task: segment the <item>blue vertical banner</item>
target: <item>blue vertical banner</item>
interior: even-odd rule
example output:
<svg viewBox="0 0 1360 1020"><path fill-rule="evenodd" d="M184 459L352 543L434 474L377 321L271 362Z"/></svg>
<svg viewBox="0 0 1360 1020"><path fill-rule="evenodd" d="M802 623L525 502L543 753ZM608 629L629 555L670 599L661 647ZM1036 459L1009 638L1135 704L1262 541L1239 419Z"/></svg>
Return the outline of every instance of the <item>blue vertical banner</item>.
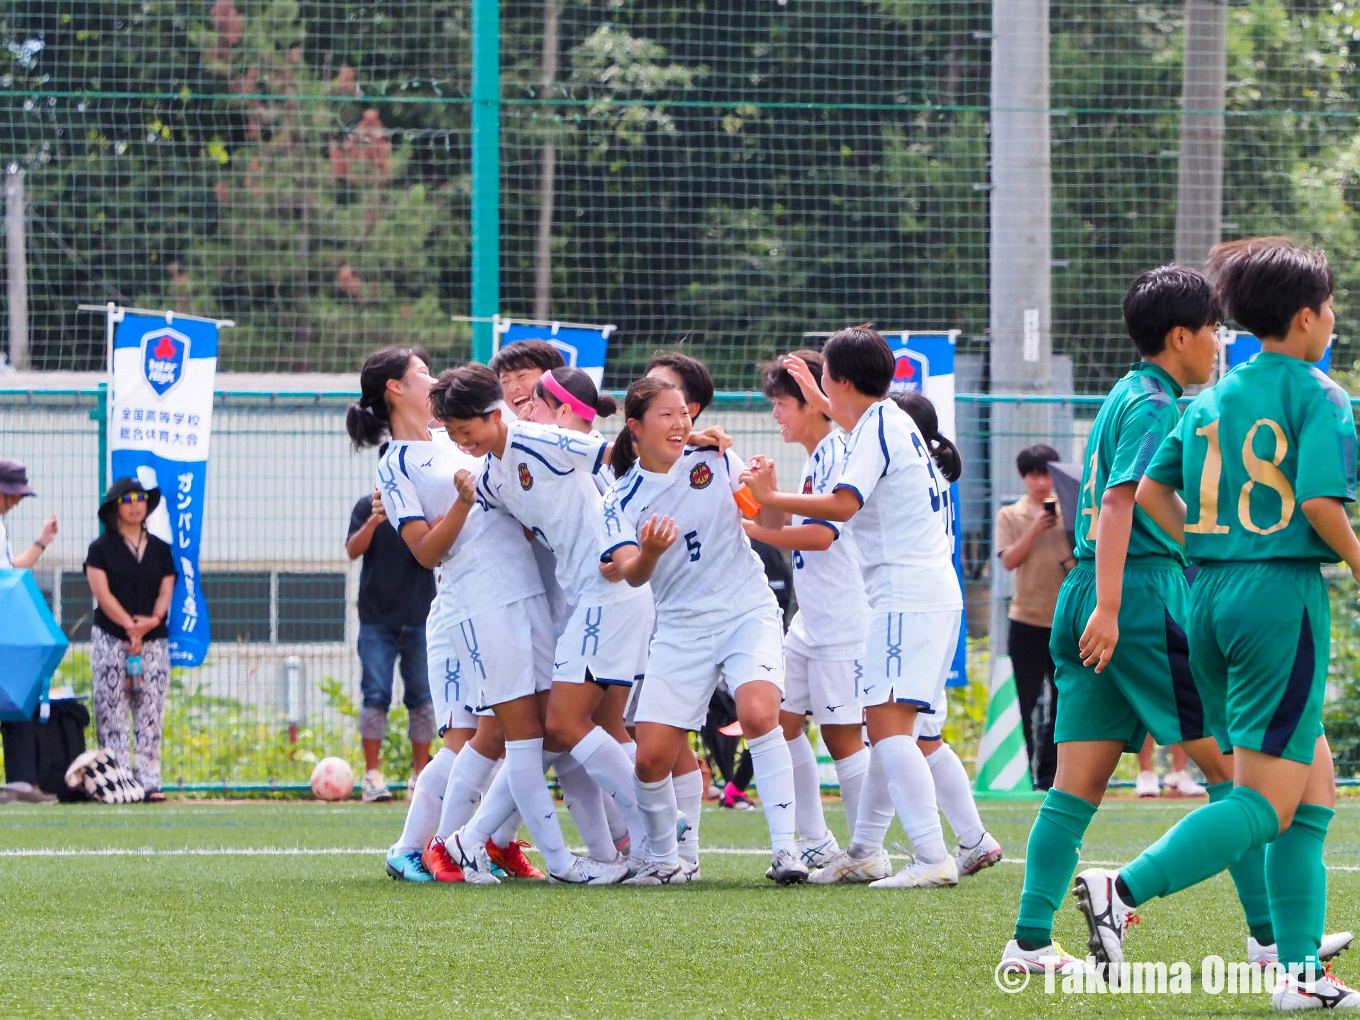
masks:
<svg viewBox="0 0 1360 1020"><path fill-rule="evenodd" d="M567 365L587 372L598 387L602 387L609 337L617 327L613 325L595 325L554 322L519 321L497 316L493 322L497 349L506 344L528 339L540 340L548 343L561 352Z"/></svg>
<svg viewBox="0 0 1360 1020"><path fill-rule="evenodd" d="M1260 341L1254 334L1224 329L1220 334L1220 377L1241 364L1251 360L1263 348ZM1322 358L1314 364L1324 373L1329 373L1332 343L1329 339L1328 347Z"/></svg>
<svg viewBox="0 0 1360 1020"><path fill-rule="evenodd" d="M116 308L109 313L114 327L111 357L111 405L109 419L110 479L136 477L145 488L159 487L162 501L148 521L148 530L170 544L178 574L168 622L170 658L174 666L190 667L202 664L210 643L209 611L201 590L199 567L207 463L209 455L219 322L176 316L172 313L142 314Z"/></svg>

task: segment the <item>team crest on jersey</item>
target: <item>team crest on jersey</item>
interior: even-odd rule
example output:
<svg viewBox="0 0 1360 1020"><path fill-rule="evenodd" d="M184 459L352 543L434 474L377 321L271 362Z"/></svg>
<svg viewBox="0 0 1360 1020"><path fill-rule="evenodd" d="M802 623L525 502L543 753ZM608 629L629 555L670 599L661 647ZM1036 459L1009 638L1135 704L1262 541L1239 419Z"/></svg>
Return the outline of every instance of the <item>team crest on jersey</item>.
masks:
<svg viewBox="0 0 1360 1020"><path fill-rule="evenodd" d="M811 476L806 476L802 488L802 494L813 494L813 480Z"/></svg>
<svg viewBox="0 0 1360 1020"><path fill-rule="evenodd" d="M534 483L533 477L528 467L525 463L518 464L518 476L519 482L523 490L527 491L531 489Z"/></svg>
<svg viewBox="0 0 1360 1020"><path fill-rule="evenodd" d="M711 483L713 476L712 472L707 464L699 463L690 471L690 483L692 488L697 489L704 489Z"/></svg>

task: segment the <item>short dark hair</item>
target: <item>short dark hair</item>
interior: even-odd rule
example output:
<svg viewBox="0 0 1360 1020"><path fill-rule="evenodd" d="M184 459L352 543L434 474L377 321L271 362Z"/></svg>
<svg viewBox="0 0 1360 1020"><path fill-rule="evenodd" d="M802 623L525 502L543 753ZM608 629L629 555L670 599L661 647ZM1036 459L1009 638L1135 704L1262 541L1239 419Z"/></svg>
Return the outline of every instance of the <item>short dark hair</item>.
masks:
<svg viewBox="0 0 1360 1020"><path fill-rule="evenodd" d="M1165 265L1143 272L1128 289L1123 302L1123 314L1127 330L1141 356L1150 358L1165 351L1166 336L1177 326L1196 332L1206 326L1220 324L1223 317L1221 305L1206 277L1196 269L1174 265Z"/></svg>
<svg viewBox="0 0 1360 1020"><path fill-rule="evenodd" d="M781 360L763 366L763 378L762 389L765 396L770 399L780 396L795 398L800 407L806 405L806 400L799 384L784 366ZM820 384L824 368L824 361L822 353L808 349L802 349L791 352L790 356L797 357L804 361L815 380Z"/></svg>
<svg viewBox="0 0 1360 1020"><path fill-rule="evenodd" d="M504 394L496 375L485 365L469 363L441 373L431 388L430 397L434 416L444 421L463 420L486 416L498 408Z"/></svg>
<svg viewBox="0 0 1360 1020"><path fill-rule="evenodd" d="M488 366L492 372L498 376L503 373L530 368L538 368L545 372L566 364L563 354L548 342L536 339L526 339L504 344L493 357Z"/></svg>
<svg viewBox="0 0 1360 1020"><path fill-rule="evenodd" d="M705 365L697 359L676 351L658 351L647 363L644 370L644 376L650 374L653 369L659 367L667 368L679 377L686 402L698 404L700 413L712 404L714 396L714 384L711 375ZM698 411L692 416L697 419Z"/></svg>
<svg viewBox="0 0 1360 1020"><path fill-rule="evenodd" d="M1258 337L1283 338L1296 314L1305 306L1318 313L1335 288L1335 277L1322 250L1304 248L1288 237L1272 236L1242 239L1217 245L1209 252L1207 266L1215 278L1219 298L1232 319Z"/></svg>
<svg viewBox="0 0 1360 1020"><path fill-rule="evenodd" d="M1016 465L1019 473L1022 478L1030 474L1049 474L1048 464L1062 460L1055 448L1046 444L1038 444L1021 450L1016 459Z"/></svg>
<svg viewBox="0 0 1360 1020"><path fill-rule="evenodd" d="M859 393L879 399L886 398L895 373L896 362L892 351L884 338L872 329L871 322L848 328L835 333L825 344L822 351L826 373L832 380L849 382Z"/></svg>

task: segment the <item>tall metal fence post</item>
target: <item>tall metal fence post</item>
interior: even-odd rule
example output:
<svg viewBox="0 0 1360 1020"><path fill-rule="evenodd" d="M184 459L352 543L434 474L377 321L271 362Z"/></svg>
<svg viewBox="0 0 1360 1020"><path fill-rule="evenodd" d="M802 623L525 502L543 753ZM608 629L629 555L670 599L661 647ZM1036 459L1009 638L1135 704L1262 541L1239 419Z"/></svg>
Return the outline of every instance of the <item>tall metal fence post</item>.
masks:
<svg viewBox="0 0 1360 1020"><path fill-rule="evenodd" d="M109 453L108 444L108 382L99 382L95 407L90 410L89 418L97 423L98 433L98 488L95 500L101 499L108 488L109 481L108 476Z"/></svg>
<svg viewBox="0 0 1360 1020"><path fill-rule="evenodd" d="M499 0L472 0L473 55L472 66L472 105L471 288L473 327L472 358L483 363L490 359L493 346L493 324L490 320L499 310L499 131L500 107L499 84Z"/></svg>

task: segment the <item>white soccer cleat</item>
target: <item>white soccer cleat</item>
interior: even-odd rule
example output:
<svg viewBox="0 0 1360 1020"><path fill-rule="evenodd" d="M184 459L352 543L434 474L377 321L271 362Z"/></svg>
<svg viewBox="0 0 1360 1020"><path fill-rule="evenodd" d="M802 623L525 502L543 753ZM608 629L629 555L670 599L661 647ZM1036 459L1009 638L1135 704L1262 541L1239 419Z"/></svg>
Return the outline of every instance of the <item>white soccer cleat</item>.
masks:
<svg viewBox="0 0 1360 1020"><path fill-rule="evenodd" d="M999 967L1003 973L1021 973L1042 974L1051 969L1057 974L1065 975L1083 972L1087 962L1076 958L1065 952L1056 941L1034 950L1023 950L1016 940L1012 939L1007 944Z"/></svg>
<svg viewBox="0 0 1360 1020"><path fill-rule="evenodd" d="M1184 798L1198 798L1207 796L1207 789L1190 777L1188 773L1183 770L1169 772L1164 778L1163 783L1164 789L1167 793Z"/></svg>
<svg viewBox="0 0 1360 1020"><path fill-rule="evenodd" d="M955 859L959 876L964 877L974 874L986 868L992 867L1002 859L1003 853L1001 846L990 833L985 832L976 846L966 849L960 846L956 850Z"/></svg>
<svg viewBox="0 0 1360 1020"><path fill-rule="evenodd" d="M810 873L808 881L814 884L863 883L887 877L891 874L891 864L886 850L880 847L864 857L855 857L848 850L842 850L824 866Z"/></svg>
<svg viewBox="0 0 1360 1020"><path fill-rule="evenodd" d="M687 884L691 879L690 874L683 863L678 863L673 866L664 864L649 862L642 869L624 880L621 884L631 886L651 886ZM693 874L697 875L697 868Z"/></svg>
<svg viewBox="0 0 1360 1020"><path fill-rule="evenodd" d="M464 875L464 881L468 884L500 884L500 880L493 874L491 861L485 844L476 846L464 843L461 830L451 836L451 844L446 840L446 847L455 858Z"/></svg>
<svg viewBox="0 0 1360 1020"><path fill-rule="evenodd" d="M780 850L773 855L772 862L766 873L766 877L781 885L800 884L807 881L809 876L809 870L807 866L795 851L786 848Z"/></svg>
<svg viewBox="0 0 1360 1020"><path fill-rule="evenodd" d="M588 884L603 885L620 883L630 875L627 865L623 859L612 862L603 862L581 857L577 857L565 873L560 875L549 872L548 879L549 883L570 884Z"/></svg>
<svg viewBox="0 0 1360 1020"><path fill-rule="evenodd" d="M840 853L841 849L834 835L828 831L825 836L818 839L809 839L801 838L797 840L796 849L800 860L810 869L816 869L824 866Z"/></svg>
<svg viewBox="0 0 1360 1020"><path fill-rule="evenodd" d="M686 872L685 882L696 882L700 880L700 865L698 861L693 862L689 862L682 860L681 863Z"/></svg>
<svg viewBox="0 0 1360 1020"><path fill-rule="evenodd" d="M928 863L915 859L909 860L898 873L889 877L870 882L870 888L928 888L957 886L959 878L957 863L953 857L946 857L944 861L933 863Z"/></svg>
<svg viewBox="0 0 1360 1020"><path fill-rule="evenodd" d="M1311 1009L1360 1009L1360 992L1349 988L1346 984L1330 972L1330 968L1323 975L1308 983L1293 975L1283 975L1276 984L1272 998L1273 1007L1278 1011L1287 1011Z"/></svg>
<svg viewBox="0 0 1360 1020"><path fill-rule="evenodd" d="M1350 947L1355 936L1348 931L1323 935L1318 954L1319 960L1325 963L1331 960ZM1264 945L1260 943L1253 937L1247 939L1247 953L1249 964L1264 966L1279 963L1276 943Z"/></svg>
<svg viewBox="0 0 1360 1020"><path fill-rule="evenodd" d="M1116 966L1124 961L1123 942L1130 925L1138 923L1138 917L1132 908L1123 903L1115 889L1118 871L1093 867L1078 874L1072 892L1087 922L1089 934L1088 947L1099 962Z"/></svg>
<svg viewBox="0 0 1360 1020"><path fill-rule="evenodd" d="M1138 774L1135 784L1135 795L1140 798L1155 798L1160 796L1160 782L1156 773L1151 771L1142 771Z"/></svg>

